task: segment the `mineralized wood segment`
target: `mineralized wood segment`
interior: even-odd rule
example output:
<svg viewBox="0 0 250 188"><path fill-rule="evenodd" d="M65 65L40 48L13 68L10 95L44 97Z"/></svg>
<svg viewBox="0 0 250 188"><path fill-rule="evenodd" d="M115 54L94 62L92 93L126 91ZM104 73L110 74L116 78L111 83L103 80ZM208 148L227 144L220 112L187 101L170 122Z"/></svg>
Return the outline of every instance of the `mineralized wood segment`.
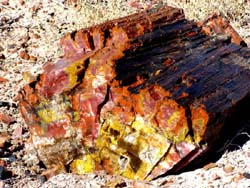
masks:
<svg viewBox="0 0 250 188"><path fill-rule="evenodd" d="M227 116L237 103L249 95L250 87L250 51L242 40L228 23L217 15L214 25L212 17L201 25L185 19L182 10L170 7L163 7L112 21L68 34L60 40L65 55L54 64L47 64L44 68L44 73L38 76L38 80L25 86L19 95L19 104L20 110L26 122L29 126L33 142L38 151L39 157L49 169L57 165L62 166L70 164L71 171L78 173L86 173L104 169L107 173L121 175L133 179L153 179L171 170L179 169L207 150L216 140ZM219 23L227 24L226 31Z"/></svg>

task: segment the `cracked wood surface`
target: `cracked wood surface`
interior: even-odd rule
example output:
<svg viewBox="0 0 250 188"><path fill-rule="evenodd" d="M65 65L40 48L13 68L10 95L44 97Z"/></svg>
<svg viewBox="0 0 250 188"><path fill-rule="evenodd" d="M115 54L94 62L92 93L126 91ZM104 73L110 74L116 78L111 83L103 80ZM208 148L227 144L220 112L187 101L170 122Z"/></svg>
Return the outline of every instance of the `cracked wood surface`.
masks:
<svg viewBox="0 0 250 188"><path fill-rule="evenodd" d="M33 143L37 149L40 158L48 168L58 166L70 165L72 172L83 173L99 170L104 170L111 174L118 174L133 179L153 179L171 170L176 170L180 169L206 150L214 143L225 120L236 104L249 94L250 87L249 58L250 54L248 49L237 44L243 44L237 35L225 35L223 28L218 34L215 26L209 31L217 36L209 36L205 33L206 27L198 27L196 23L185 19L182 10L169 7L165 7L137 14L86 29L71 33L61 39L61 43L64 50L64 57L54 64L49 64L44 67L44 73L39 76L37 80L24 87L19 96L19 107L22 114L31 131Z"/></svg>

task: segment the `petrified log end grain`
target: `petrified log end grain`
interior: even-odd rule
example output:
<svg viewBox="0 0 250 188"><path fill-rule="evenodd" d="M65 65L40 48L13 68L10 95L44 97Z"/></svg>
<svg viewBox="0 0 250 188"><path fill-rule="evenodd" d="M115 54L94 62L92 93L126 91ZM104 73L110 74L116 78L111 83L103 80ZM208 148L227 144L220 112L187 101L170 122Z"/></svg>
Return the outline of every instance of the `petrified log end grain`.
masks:
<svg viewBox="0 0 250 188"><path fill-rule="evenodd" d="M198 23L198 25L202 26L203 31L208 35L215 35L221 33L225 34L231 37L231 42L242 46L246 47L247 45L242 39L232 26L231 26L229 22L222 13L218 12L215 12L209 16L202 22Z"/></svg>
<svg viewBox="0 0 250 188"><path fill-rule="evenodd" d="M20 101L19 108L26 122L29 126L33 142L37 149L40 157L47 167L51 168L58 164L67 165L74 159L70 166L72 171L78 173L92 172L96 170L104 170L111 174L118 174L133 179L152 179L174 168L178 169L184 166L207 149L213 144L225 120L235 104L249 94L250 82L250 74L248 69L250 62L249 49L230 42L236 35L225 37L209 36L204 31L206 26L198 27L196 23L185 19L182 10L170 7L165 7L133 15L69 34L60 40L65 53L64 57L54 64L48 64L44 69L44 73L39 76L38 80L24 87L19 96ZM219 33L225 33L223 29Z"/></svg>

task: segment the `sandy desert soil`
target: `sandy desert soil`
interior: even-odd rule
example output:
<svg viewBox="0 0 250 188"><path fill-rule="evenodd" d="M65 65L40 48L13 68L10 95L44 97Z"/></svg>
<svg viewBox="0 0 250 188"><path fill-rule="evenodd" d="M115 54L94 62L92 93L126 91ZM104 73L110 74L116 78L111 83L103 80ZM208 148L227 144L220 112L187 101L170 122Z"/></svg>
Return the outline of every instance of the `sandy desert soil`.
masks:
<svg viewBox="0 0 250 188"><path fill-rule="evenodd" d="M193 171L161 178L152 182L134 182L123 179L119 177L113 177L102 174L92 174L81 176L70 174L64 174L52 177L47 182L41 173L45 170L36 156L36 152L30 143L28 129L22 119L16 107L17 102L14 100L18 90L30 79L42 71L42 65L46 62L54 62L62 53L59 44L59 39L68 32L102 22L106 20L116 18L153 7L168 5L179 7L184 9L187 18L201 20L205 18L208 14L218 10L228 17L231 23L248 44L250 44L250 0L219 0L211 2L208 0L174 0L170 1L164 0L116 0L34 0L0 0L0 187L27 187L31 188L40 187L103 187L107 186L114 187L114 182L119 181L120 183L117 187L209 187L250 187L250 141L236 146L237 150L233 151L227 151L221 156L219 160L212 162L204 167ZM243 129L236 134L235 138L244 137L244 140L250 140L249 130ZM234 144L234 138L224 144L226 149ZM245 122L249 126L250 122Z"/></svg>

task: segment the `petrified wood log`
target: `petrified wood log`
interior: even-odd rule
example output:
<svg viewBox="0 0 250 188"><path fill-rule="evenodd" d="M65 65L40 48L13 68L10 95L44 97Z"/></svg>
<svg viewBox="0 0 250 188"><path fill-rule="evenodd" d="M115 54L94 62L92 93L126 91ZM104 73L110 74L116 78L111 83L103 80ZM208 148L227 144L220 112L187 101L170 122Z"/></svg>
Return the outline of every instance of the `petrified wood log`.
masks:
<svg viewBox="0 0 250 188"><path fill-rule="evenodd" d="M157 9L137 14L71 33L61 39L61 44L64 50L64 56L54 64L49 64L44 67L44 73L38 76L38 80L25 86L19 94L19 108L26 122L29 126L33 142L38 151L39 157L48 168L58 165L70 165L72 171L78 173L84 173L103 170L111 174L118 174L133 179L152 179L172 169L180 169L196 157L207 150L219 136L219 132L226 118L237 103L249 94L250 88L250 49L238 45L243 43L236 32L231 32L227 35L222 35L217 32L228 34L219 24L213 24L208 31L208 21L199 27L196 22L185 20L183 10L169 7Z"/></svg>

